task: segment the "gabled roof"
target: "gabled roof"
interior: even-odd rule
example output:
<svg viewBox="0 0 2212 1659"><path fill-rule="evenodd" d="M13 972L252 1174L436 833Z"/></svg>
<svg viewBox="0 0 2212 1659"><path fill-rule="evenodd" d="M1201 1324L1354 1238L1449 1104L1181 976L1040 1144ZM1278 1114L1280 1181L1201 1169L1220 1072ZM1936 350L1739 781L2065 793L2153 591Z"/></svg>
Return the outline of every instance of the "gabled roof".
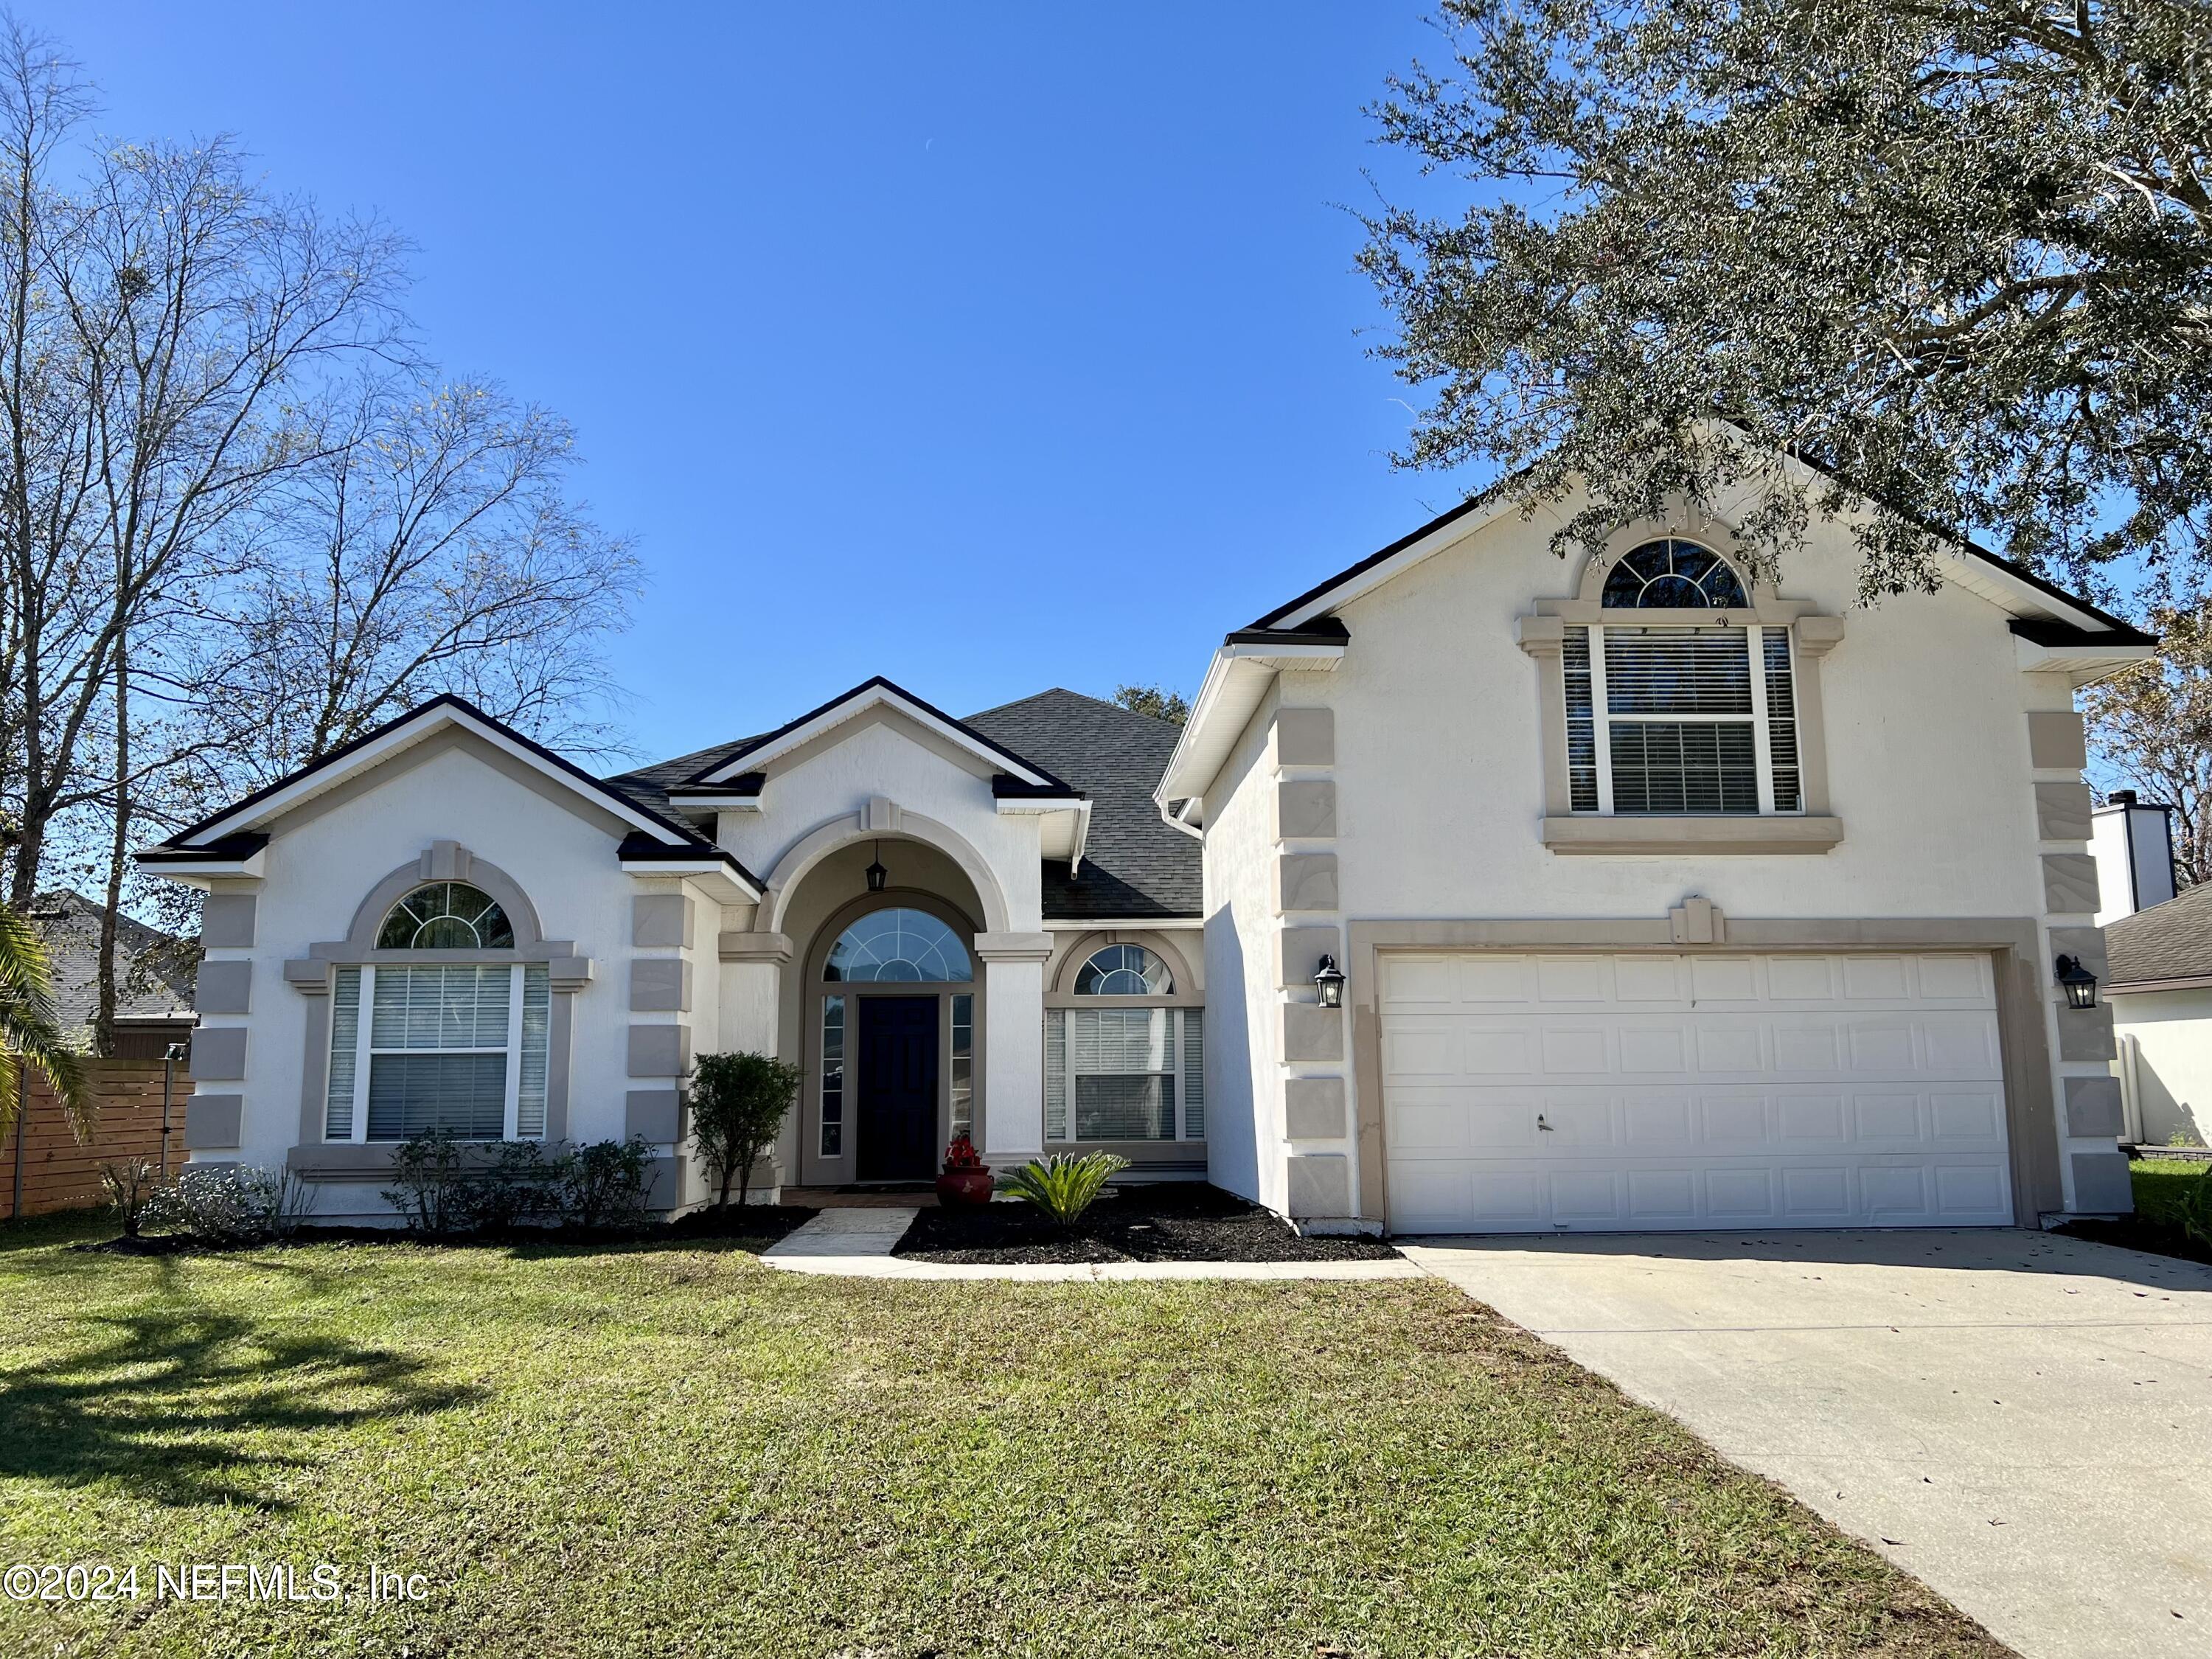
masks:
<svg viewBox="0 0 2212 1659"><path fill-rule="evenodd" d="M1043 870L1043 912L1049 920L1194 918L1202 915L1201 843L1161 821L1151 794L1182 732L1177 726L1064 689L1056 688L969 716L968 726L1041 762L1089 794L1092 814L1079 873L1071 874L1065 863L1048 862Z"/></svg>
<svg viewBox="0 0 2212 1659"><path fill-rule="evenodd" d="M2110 964L2110 983L2112 989L2177 981L2212 983L2212 884L2198 884L2165 902L2106 925L2105 935Z"/></svg>
<svg viewBox="0 0 2212 1659"><path fill-rule="evenodd" d="M724 864L757 893L761 884L738 860L678 819L605 782L454 695L436 696L137 854L138 861L158 871L192 871L216 862L242 862L258 854L267 841L264 826L318 795L447 730L464 730L507 754L559 787L571 792L629 826L629 839L678 857L696 857Z"/></svg>
<svg viewBox="0 0 2212 1659"><path fill-rule="evenodd" d="M730 785L743 775L761 773L775 760L839 725L878 707L890 708L994 767L1001 768L1038 798L1079 799L1080 792L1045 768L936 708L881 676L872 678L769 733L733 745L668 789L672 800L687 791Z"/></svg>
<svg viewBox="0 0 2212 1659"><path fill-rule="evenodd" d="M181 939L118 912L116 915L118 987L117 1017L125 1020L191 1022L198 951L193 941ZM49 955L58 1023L67 1031L92 1025L97 1012L100 933L106 913L105 906L71 890L34 896L26 915Z"/></svg>

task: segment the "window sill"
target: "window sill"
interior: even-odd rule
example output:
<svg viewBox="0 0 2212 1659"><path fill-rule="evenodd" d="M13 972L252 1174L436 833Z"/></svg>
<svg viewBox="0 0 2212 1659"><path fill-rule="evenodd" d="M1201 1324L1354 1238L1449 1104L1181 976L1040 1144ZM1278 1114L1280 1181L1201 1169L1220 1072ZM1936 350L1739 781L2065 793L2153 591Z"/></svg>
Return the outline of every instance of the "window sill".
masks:
<svg viewBox="0 0 2212 1659"><path fill-rule="evenodd" d="M1608 856L1668 854L1823 854L1844 839L1840 819L1829 816L1577 816L1545 817L1542 827L1543 843L1555 854Z"/></svg>

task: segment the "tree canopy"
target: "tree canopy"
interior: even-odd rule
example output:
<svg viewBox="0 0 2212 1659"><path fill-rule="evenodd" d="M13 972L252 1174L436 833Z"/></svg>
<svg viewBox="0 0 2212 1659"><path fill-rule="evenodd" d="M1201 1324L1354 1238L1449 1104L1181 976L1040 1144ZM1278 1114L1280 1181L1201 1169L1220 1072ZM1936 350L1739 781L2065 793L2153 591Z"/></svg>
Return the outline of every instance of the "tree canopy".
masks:
<svg viewBox="0 0 2212 1659"><path fill-rule="evenodd" d="M1868 597L1934 585L1933 530L1976 532L2015 558L2100 592L2115 558L2194 580L2212 558L2212 26L2199 0L1443 0L1452 61L1396 77L1375 111L1384 138L1474 186L1464 210L1379 207L1362 258L1397 325L1382 353L1431 395L1400 460L1429 467L1478 460L1518 471L1530 497L1571 506L1555 544L1593 544L1621 520L1761 486L1742 536L1757 558L1774 562L1799 542L1812 515L1851 515Z"/></svg>

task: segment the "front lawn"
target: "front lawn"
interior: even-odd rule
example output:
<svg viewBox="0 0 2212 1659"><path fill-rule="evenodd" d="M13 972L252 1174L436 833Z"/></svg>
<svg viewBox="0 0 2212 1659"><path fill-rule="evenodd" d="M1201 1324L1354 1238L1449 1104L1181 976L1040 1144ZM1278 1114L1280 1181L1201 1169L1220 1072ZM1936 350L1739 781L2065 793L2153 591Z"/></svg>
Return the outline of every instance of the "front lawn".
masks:
<svg viewBox="0 0 2212 1659"><path fill-rule="evenodd" d="M1686 1434L1439 1283L893 1283L781 1275L732 1243L446 1249L337 1244L152 1259L70 1251L68 1225L0 1229L0 1561L137 1564L143 1599L94 1607L0 1604L0 1652L80 1654L678 1655L1996 1655L2004 1651L1925 1589ZM353 1593L370 1563L424 1578L419 1602L153 1601L155 1564L293 1564L304 1589L328 1561Z"/></svg>

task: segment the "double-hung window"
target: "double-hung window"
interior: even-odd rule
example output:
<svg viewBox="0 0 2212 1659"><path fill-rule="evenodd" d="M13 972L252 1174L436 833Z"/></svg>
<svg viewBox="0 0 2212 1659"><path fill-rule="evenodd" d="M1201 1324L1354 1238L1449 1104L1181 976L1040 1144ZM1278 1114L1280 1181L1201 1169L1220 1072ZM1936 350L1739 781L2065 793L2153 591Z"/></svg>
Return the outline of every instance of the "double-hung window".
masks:
<svg viewBox="0 0 2212 1659"><path fill-rule="evenodd" d="M1046 1136L1048 1141L1196 1141L1204 1139L1203 1012L1200 1007L1159 1006L1157 1000L1175 995L1171 969L1159 955L1136 945L1115 945L1095 952L1079 971L1074 992L1083 1006L1048 1010L1046 1016Z"/></svg>
<svg viewBox="0 0 2212 1659"><path fill-rule="evenodd" d="M1626 555L1608 575L1603 592L1604 623L1565 628L1561 656L1566 702L1569 791L1573 811L1614 815L1776 814L1802 811L1790 635L1785 627L1732 625L1726 610L1748 607L1740 580L1717 556L1693 544L1668 540L1647 544ZM1615 612L1638 612L1634 622L1609 620Z"/></svg>
<svg viewBox="0 0 2212 1659"><path fill-rule="evenodd" d="M333 982L325 1133L331 1141L394 1142L436 1129L468 1141L539 1138L545 1133L550 1003L550 972L545 963L508 961L345 965L337 969ZM380 949L463 952L512 947L513 933L494 901L464 883L440 883L417 890L395 907L378 936Z"/></svg>

